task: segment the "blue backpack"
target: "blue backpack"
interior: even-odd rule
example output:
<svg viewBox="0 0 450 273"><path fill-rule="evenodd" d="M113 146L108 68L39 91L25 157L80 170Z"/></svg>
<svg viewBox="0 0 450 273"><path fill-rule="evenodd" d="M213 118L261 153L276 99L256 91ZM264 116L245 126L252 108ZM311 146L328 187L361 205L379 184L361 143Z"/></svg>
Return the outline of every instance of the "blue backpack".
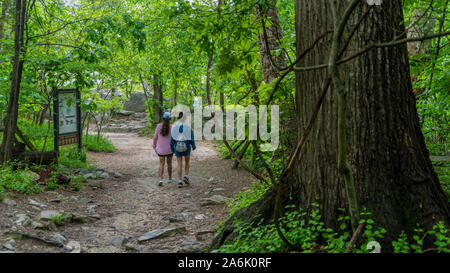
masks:
<svg viewBox="0 0 450 273"><path fill-rule="evenodd" d="M183 133L183 125L181 125L179 129L179 133L181 133L182 139L183 140L176 140L175 150L179 153L183 153L187 151L187 145L185 139L184 139L185 137Z"/></svg>

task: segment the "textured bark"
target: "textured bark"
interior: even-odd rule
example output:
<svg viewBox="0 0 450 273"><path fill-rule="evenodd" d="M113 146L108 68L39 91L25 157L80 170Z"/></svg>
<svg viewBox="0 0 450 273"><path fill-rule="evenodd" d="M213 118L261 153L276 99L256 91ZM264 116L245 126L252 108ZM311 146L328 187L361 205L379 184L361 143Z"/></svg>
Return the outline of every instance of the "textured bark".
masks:
<svg viewBox="0 0 450 273"><path fill-rule="evenodd" d="M270 8L268 8L264 15L270 20L271 24L270 26L266 26L267 39L267 43L269 46L270 53L281 45L280 42L283 37L282 31L278 15L278 10L276 6L276 2L274 2ZM267 51L267 47L263 32L258 33L258 41L260 48L260 57L263 75L265 83L271 83L274 79L279 77L280 73L278 69L272 64ZM281 68L286 66L285 55L284 51L280 51L282 52L276 54L272 53L272 60L277 66ZM258 5L256 9L257 18L257 22L260 26L261 23L260 16L260 10Z"/></svg>
<svg viewBox="0 0 450 273"><path fill-rule="evenodd" d="M24 62L24 56L25 52L24 43L24 31L26 7L26 0L16 0L16 12L15 35L15 39L12 76L10 94L4 131L2 144L0 150L0 162L6 162L10 160L13 154L12 151L14 146L18 115L19 99L21 81Z"/></svg>
<svg viewBox="0 0 450 273"><path fill-rule="evenodd" d="M162 120L163 109L162 108L163 104L163 100L162 85L159 81L160 75L156 74L153 75L153 80L154 98L156 102L155 101L154 108L154 122L159 124Z"/></svg>
<svg viewBox="0 0 450 273"><path fill-rule="evenodd" d="M2 46L5 32L6 14L8 7L9 0L3 0L2 3L2 8L0 20L0 49Z"/></svg>
<svg viewBox="0 0 450 273"><path fill-rule="evenodd" d="M176 78L174 80L174 88L173 101L173 105L176 106L177 104L177 100L178 86L178 82Z"/></svg>
<svg viewBox="0 0 450 273"><path fill-rule="evenodd" d="M450 207L431 163L421 130L411 85L406 44L373 50L340 67L341 77L347 90L346 99L348 106L347 118L348 160L353 169L359 208L370 211L375 222L386 229L388 233L380 242L386 252L392 251L391 241L397 238L401 231L411 234L417 225L428 231L438 220L450 225ZM337 136L338 94L330 90L323 104L315 127L298 160L293 172L285 183L282 194L283 207L291 202L299 207L308 208L312 202L319 203L323 219L328 227L338 229L339 208L348 209L344 179L337 166ZM349 47L356 50L372 42L387 42L404 32L401 0L383 1L383 6L373 8L356 33ZM333 28L328 0L296 0L297 53L307 49L319 34ZM327 78L327 70L319 71L297 72L296 113L298 128L297 137L301 138L320 94L320 84ZM273 190L248 208L242 210L226 223L224 231L215 238L211 248L216 248L234 236L232 224L235 220L256 221L261 217L271 220L275 195ZM325 39L304 59L298 65L309 66L328 62L330 41ZM351 29L369 6L360 4L351 17L347 28ZM338 8L341 15L348 1L338 1ZM431 236L426 236L425 245L431 245Z"/></svg>

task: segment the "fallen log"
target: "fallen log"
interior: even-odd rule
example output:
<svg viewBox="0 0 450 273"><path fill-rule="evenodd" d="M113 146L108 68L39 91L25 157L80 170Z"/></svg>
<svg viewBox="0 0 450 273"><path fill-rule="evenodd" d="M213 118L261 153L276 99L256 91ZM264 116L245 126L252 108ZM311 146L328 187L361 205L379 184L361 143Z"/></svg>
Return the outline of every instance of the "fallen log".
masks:
<svg viewBox="0 0 450 273"><path fill-rule="evenodd" d="M24 152L17 155L13 158L26 163L40 165L50 165L53 163L57 163L58 159L58 154L56 151L38 152L28 151L30 152Z"/></svg>

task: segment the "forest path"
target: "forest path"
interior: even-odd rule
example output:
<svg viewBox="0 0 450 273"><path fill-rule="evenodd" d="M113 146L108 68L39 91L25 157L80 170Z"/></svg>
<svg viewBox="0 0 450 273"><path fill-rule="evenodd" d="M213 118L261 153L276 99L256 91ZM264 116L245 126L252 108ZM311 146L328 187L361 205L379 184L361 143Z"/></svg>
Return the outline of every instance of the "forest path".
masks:
<svg viewBox="0 0 450 273"><path fill-rule="evenodd" d="M52 231L41 231L43 238L58 233L69 239L80 243L82 252L123 252L127 251L148 252L189 252L208 244L212 237L211 233L200 235L204 231L213 231L217 224L228 217L225 204L206 206L202 206L203 199L216 195L230 197L237 191L250 186L250 176L243 170L231 170L233 161L223 159L212 144L204 141L197 142L197 150L192 152L190 177L192 181L191 185L179 189L175 183L166 183L161 187L156 185L158 178L159 159L152 149L152 139L131 133L106 133L118 150L114 153L88 153L88 159L96 161L98 167L110 173L111 178L88 181L81 191L77 192L62 190L31 196L32 199L47 206L44 210L60 210L87 215L94 215L99 219L88 223L80 224L72 223L61 226ZM65 250L29 239L15 241L15 252L61 252ZM31 219L35 219L43 209L30 206L28 197L18 196L15 200L18 206L6 208L11 213L15 211L14 216L9 215L9 222L13 222L19 213L27 213ZM140 242L136 239L150 231L178 227L185 228L186 231L163 238ZM173 177L176 178L176 161L174 157L173 168ZM50 202L56 195L62 201L58 203ZM123 174L121 178L114 178L112 174L116 172ZM135 250L125 247L126 243L132 244ZM30 232L37 233L29 227ZM208 180L213 177L214 183Z"/></svg>

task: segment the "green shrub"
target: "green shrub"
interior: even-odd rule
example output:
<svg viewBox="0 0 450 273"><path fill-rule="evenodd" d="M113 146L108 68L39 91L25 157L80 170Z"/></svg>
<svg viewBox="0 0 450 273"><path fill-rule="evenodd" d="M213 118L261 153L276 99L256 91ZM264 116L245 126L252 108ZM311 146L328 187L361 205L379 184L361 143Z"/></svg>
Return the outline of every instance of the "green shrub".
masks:
<svg viewBox="0 0 450 273"><path fill-rule="evenodd" d="M345 253L349 244L351 238L349 230L349 217L343 215L338 218L340 225L338 232L325 226L321 218L319 204L312 204L313 209L309 214L292 206L285 207L288 211L284 216L280 218L280 228L285 236L291 243L301 247L305 253L309 253L318 251L322 252L337 253ZM212 251L216 253L280 253L293 252L281 239L278 234L275 225L272 220L269 224L262 225L263 219L257 225L251 224L235 223L235 230L238 235L232 242L223 245L217 250ZM370 213L366 212L361 214L362 219L359 223L365 223L361 238L359 247L354 245L352 252L357 253L366 253L371 252L369 245L384 237L386 230L377 226ZM421 253L423 245L421 234L423 230L417 228L410 242L407 237L403 232L392 244L396 253ZM435 245L438 252L449 252L450 240L448 236L448 230L441 221L432 228L434 229L427 233L436 237Z"/></svg>
<svg viewBox="0 0 450 273"><path fill-rule="evenodd" d="M31 194L38 193L42 191L39 184L32 180L34 179L24 173L29 169L19 170L14 170L11 165L2 165L0 168L0 192L3 192L5 190L9 190L25 194Z"/></svg>
<svg viewBox="0 0 450 273"><path fill-rule="evenodd" d="M230 214L231 215L232 215L237 211L242 208L246 207L253 203L259 199L266 193L268 189L270 189L271 185L267 185L258 181L254 181L252 184L252 188L246 191L242 191L237 193L232 200L227 203L227 207Z"/></svg>
<svg viewBox="0 0 450 273"><path fill-rule="evenodd" d="M80 151L78 147L72 146L68 146L66 147L61 147L60 149L59 162L60 164L69 168L90 168L89 164L87 162L87 156L85 151L84 150Z"/></svg>
<svg viewBox="0 0 450 273"><path fill-rule="evenodd" d="M85 143L87 151L101 152L105 152L112 153L116 151L116 148L108 138L104 136L97 137L97 135L88 135L87 142L88 143ZM82 139L86 139L85 137Z"/></svg>
<svg viewBox="0 0 450 273"><path fill-rule="evenodd" d="M80 175L73 177L71 181L71 185L73 190L78 191L82 189L83 183L87 180L83 175Z"/></svg>

